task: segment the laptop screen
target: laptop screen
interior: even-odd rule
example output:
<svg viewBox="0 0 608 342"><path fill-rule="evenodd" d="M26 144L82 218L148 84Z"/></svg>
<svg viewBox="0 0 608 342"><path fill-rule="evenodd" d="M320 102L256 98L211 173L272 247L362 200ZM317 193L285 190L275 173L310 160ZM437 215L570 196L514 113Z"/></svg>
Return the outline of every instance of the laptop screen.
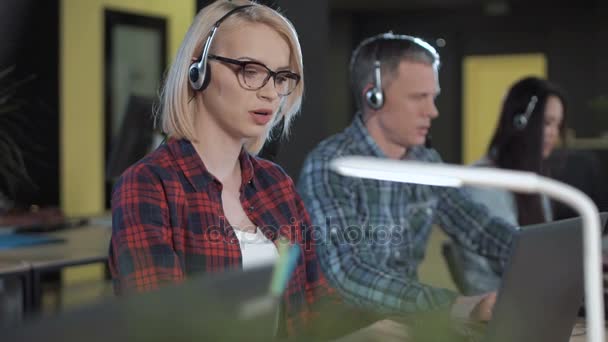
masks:
<svg viewBox="0 0 608 342"><path fill-rule="evenodd" d="M493 319L489 322L487 340L492 342L523 341L568 341L580 307L583 300L583 262L582 239L582 218L573 218L524 227L519 230L503 279L493 314ZM601 213L600 221L603 228L607 224L608 213Z"/></svg>

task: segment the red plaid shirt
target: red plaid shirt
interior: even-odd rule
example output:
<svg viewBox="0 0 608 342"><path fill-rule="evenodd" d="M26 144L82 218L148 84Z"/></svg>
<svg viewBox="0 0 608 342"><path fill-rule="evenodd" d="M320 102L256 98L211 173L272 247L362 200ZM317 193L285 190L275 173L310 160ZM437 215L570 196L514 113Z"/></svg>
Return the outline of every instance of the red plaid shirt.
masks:
<svg viewBox="0 0 608 342"><path fill-rule="evenodd" d="M192 274L222 271L241 268L242 256L238 240L233 230L224 219L221 198L222 185L206 169L202 161L189 141L171 139L155 151L125 171L115 186L112 198L113 229L110 249L109 262L117 294L126 290L146 291L159 288L162 284L180 282ZM310 219L290 177L278 166L268 161L256 158L243 151L239 157L242 170L241 202L252 222L261 229L266 236L274 242L280 235L301 246L303 252L285 292L284 301L288 334L292 334L297 327L306 326L316 314L313 310L313 304L318 304L319 299L335 293L328 285L320 270L311 237Z"/></svg>

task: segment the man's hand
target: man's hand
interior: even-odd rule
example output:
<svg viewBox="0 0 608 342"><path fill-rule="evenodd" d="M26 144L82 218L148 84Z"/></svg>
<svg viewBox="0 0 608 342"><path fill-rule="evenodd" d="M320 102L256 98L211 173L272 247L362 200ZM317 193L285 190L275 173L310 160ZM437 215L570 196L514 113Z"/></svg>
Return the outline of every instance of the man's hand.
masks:
<svg viewBox="0 0 608 342"><path fill-rule="evenodd" d="M482 295L474 296L464 296L458 297L452 306L451 314L456 318L467 319L471 319L479 321L489 321L492 317L493 308L496 301L496 292L491 292Z"/></svg>

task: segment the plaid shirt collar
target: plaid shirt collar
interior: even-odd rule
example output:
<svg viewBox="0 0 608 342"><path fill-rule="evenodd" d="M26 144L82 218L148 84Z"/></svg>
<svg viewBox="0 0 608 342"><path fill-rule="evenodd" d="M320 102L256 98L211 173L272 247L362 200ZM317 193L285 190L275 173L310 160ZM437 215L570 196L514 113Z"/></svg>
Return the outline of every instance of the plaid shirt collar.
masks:
<svg viewBox="0 0 608 342"><path fill-rule="evenodd" d="M380 148L371 136L364 123L363 116L361 112L357 112L353 121L351 125L346 129L346 133L354 139L355 145L352 147L355 149L362 155L386 158L386 155Z"/></svg>
<svg viewBox="0 0 608 342"><path fill-rule="evenodd" d="M180 168L184 173L187 179L197 191L202 191L207 188L209 182L218 181L207 169L191 142L185 139L181 139L174 141L176 139L170 139L167 144L177 163ZM242 184L253 183L254 168L252 162L252 157L243 147L239 155L239 160L241 167Z"/></svg>
<svg viewBox="0 0 608 342"><path fill-rule="evenodd" d="M345 130L346 134L353 138L355 143L353 148L358 154L366 156L372 156L382 158L388 158L386 154L381 149L376 142L371 136L364 122L362 112L357 112L351 125ZM406 155L401 159L408 160L425 160L430 150L422 145L420 146L415 146L407 148Z"/></svg>

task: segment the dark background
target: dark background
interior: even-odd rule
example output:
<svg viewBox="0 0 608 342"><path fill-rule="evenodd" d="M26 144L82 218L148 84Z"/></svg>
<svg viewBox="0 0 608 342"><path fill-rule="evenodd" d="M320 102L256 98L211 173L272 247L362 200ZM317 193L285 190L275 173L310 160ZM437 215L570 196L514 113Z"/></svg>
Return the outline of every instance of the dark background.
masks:
<svg viewBox="0 0 608 342"><path fill-rule="evenodd" d="M351 51L364 37L387 31L421 36L433 44L441 37L447 44L439 49L443 64L440 73L442 92L437 101L441 115L434 123L432 130L433 143L447 162L461 163L462 60L467 55L539 52L547 56L549 78L564 88L569 101L568 123L576 132L577 136L596 137L608 127L591 114L588 101L602 94L608 94L608 84L605 79L608 75L608 2L589 0L571 1L475 0L377 0L372 2L359 0L310 0L304 1L282 0L259 1L282 11L294 24L299 34L304 56L306 87L302 113L296 120L289 141L272 142L261 153L281 164L295 180L305 156L320 140L344 128L352 117L354 108L348 87L347 66ZM28 103L27 120L23 127L27 134L16 136L24 147L27 167L38 188L22 187L18 199L26 204L60 205L59 165L60 127L59 107L59 0L5 0L0 3L0 33L4 40L0 47L0 68L16 65L15 78L36 74L36 80L21 88L18 95ZM594 153L605 167L607 156L603 149L595 149ZM195 2L199 8L210 2L199 0Z"/></svg>

